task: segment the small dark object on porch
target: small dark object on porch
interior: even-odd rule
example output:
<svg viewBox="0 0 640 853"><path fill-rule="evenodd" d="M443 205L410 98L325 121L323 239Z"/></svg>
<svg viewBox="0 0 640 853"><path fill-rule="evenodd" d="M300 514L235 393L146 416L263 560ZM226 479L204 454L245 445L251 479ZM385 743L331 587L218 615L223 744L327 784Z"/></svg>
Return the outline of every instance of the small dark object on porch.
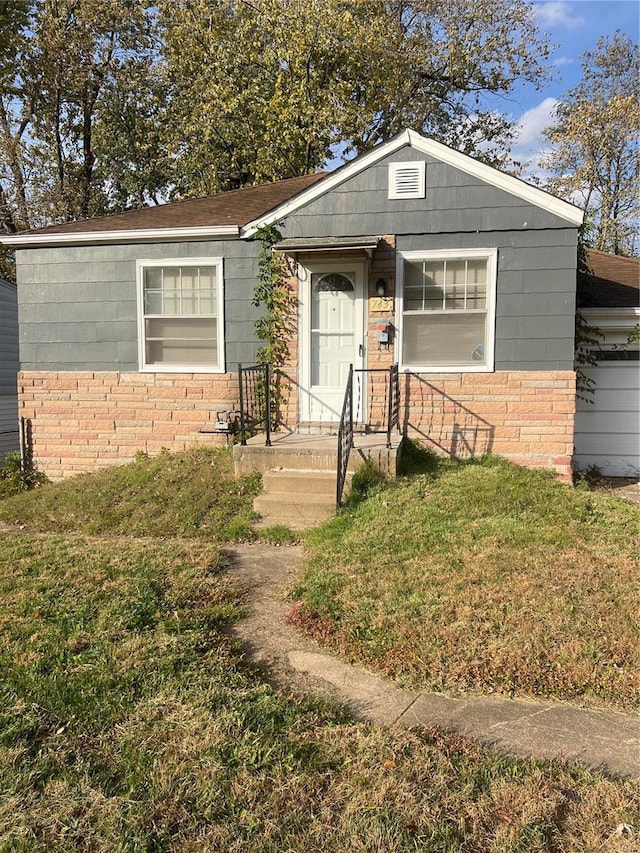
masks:
<svg viewBox="0 0 640 853"><path fill-rule="evenodd" d="M202 434L213 434L224 435L226 445L229 445L230 436L235 436L239 431L239 412L226 410L221 410L216 412L216 421L212 427L202 427L197 431Z"/></svg>

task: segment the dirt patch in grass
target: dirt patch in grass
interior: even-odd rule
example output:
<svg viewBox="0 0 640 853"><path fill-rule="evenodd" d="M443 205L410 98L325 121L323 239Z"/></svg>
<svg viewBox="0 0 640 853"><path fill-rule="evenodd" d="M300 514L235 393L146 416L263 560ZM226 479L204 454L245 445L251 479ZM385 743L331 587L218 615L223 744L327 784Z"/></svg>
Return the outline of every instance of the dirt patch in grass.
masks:
<svg viewBox="0 0 640 853"><path fill-rule="evenodd" d="M80 475L61 482L44 484L35 490L0 500L0 520L13 525L21 525L34 530L59 532L72 531L88 534L110 533L137 536L199 536L216 541L229 541L251 538L255 515L252 508L253 497L260 491L260 477L252 476L235 479L231 454L228 449L197 448L175 455L164 453L152 458L142 456L132 464L113 467L97 473Z"/></svg>
<svg viewBox="0 0 640 853"><path fill-rule="evenodd" d="M219 630L238 614L243 594L224 572L216 546L202 541L112 541L3 533L0 544L0 852L31 851L220 851L270 853L282 851L474 851L622 851L618 825L635 822L638 806L636 786L563 765L503 758L465 739L430 731L399 731L352 723L326 703L296 700L270 688L245 666L240 653Z"/></svg>
<svg viewBox="0 0 640 853"><path fill-rule="evenodd" d="M637 508L610 495L570 489L541 472L527 471L497 459L482 464L447 467L441 472L389 486L346 515L311 533L308 542L312 553L304 578L295 591L299 601L291 616L300 629L407 684L432 690L490 692L563 698L623 708L633 706L638 697L637 533L640 516Z"/></svg>

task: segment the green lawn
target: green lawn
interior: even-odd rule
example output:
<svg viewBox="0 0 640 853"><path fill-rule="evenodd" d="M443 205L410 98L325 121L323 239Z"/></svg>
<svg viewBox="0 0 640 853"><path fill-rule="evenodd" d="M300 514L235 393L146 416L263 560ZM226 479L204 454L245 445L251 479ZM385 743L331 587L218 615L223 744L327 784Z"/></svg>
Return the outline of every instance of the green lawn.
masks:
<svg viewBox="0 0 640 853"><path fill-rule="evenodd" d="M152 458L141 456L135 463L108 468L96 474L80 475L60 482L47 484L32 491L20 493L0 501L0 520L42 531L71 531L92 534L120 534L136 536L196 536L218 541L236 540L253 536L252 527L255 517L252 507L253 499L260 490L260 478L256 475L235 480L231 452L226 449L197 448L177 455L164 453Z"/></svg>
<svg viewBox="0 0 640 853"><path fill-rule="evenodd" d="M186 851L343 853L347 851L432 851L453 852L621 851L615 829L622 822L636 822L637 786L562 765L507 759L462 738L426 731L407 732L354 723L324 703L297 700L274 691L249 670L222 630L241 610L242 593L226 573L216 544L201 540L102 538L71 535L0 532L0 853Z"/></svg>
<svg viewBox="0 0 640 853"><path fill-rule="evenodd" d="M636 704L639 693L638 569L637 538L640 527L640 509L611 495L563 486L545 472L528 471L496 458L473 464L443 464L425 457L425 473L375 488L370 497L308 535L310 558L290 619L303 630L346 654L407 684L437 691L485 692L554 697L623 708Z"/></svg>

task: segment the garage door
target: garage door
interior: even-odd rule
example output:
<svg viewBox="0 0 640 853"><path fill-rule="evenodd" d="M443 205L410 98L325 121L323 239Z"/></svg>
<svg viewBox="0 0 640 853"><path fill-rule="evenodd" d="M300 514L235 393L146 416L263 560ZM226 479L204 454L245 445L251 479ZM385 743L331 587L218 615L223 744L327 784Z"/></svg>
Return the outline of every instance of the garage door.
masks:
<svg viewBox="0 0 640 853"><path fill-rule="evenodd" d="M593 403L578 400L575 427L575 464L580 471L591 465L597 465L605 476L638 476L640 469L640 364L637 360L622 362L603 361L596 367L584 371L597 382L594 395L587 395Z"/></svg>

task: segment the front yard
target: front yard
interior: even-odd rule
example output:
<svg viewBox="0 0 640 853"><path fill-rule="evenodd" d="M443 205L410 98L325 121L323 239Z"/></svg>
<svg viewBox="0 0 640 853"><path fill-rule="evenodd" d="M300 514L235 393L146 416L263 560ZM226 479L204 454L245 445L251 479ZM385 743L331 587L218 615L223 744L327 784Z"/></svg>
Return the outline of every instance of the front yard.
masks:
<svg viewBox="0 0 640 853"><path fill-rule="evenodd" d="M243 592L229 575L216 541L238 537L221 484L228 472L226 456L198 451L197 455L150 460L0 501L1 517L26 529L0 531L0 853L35 851L269 851L479 851L622 851L626 840L615 831L623 823L638 824L638 786L558 763L507 759L460 737L424 730L408 732L355 723L329 704L278 694L249 669L223 629L242 612ZM519 554L520 575L544 554L558 570L563 553L610 554L609 571L598 586L578 561L579 579L593 587L591 612L603 636L618 618L620 630L627 618L620 604L627 577L605 593L605 577L626 564L629 528L637 518L625 508L575 493L566 506L542 477L539 499L525 498L516 473L498 463L442 472L384 489L313 537L313 565L301 588L310 625L323 624L327 638L387 668L390 645L376 659L371 624L389 634L392 619L378 624L376 613L396 613L394 643L433 611L424 607L427 555L456 556L448 575L476 566L474 606L461 605L456 622L479 617L484 599L476 590L497 588L489 566L503 543L511 557L497 563L523 620L525 599L533 602L527 626L537 640L535 584L515 583L508 569ZM555 580L568 609L574 600L576 648L585 642L584 597L564 595L570 568ZM251 533L250 494L257 484L236 484L228 490L243 522L242 538ZM482 620L498 626L495 613L503 610L505 627L494 648L499 655L503 636L521 637L504 598ZM425 633L418 632L410 666L392 671L419 681L428 667L418 665ZM441 638L462 673L465 649L460 628ZM197 511L186 497L166 507L168 491L186 496L199 470ZM452 597L444 568L434 580L445 613ZM428 488L435 498L432 524L416 514ZM541 515L552 495L558 522L544 532ZM500 471L503 513L490 501ZM411 558L413 529L422 529L423 546ZM402 594L399 566L415 585ZM574 622L557 617L567 637ZM128 513L137 538L124 534ZM322 580L322 554L333 572ZM101 536L88 534L88 524L100 524ZM451 684L481 686L458 676ZM458 575L457 591L464 596L463 575ZM468 529L458 547L456 530ZM516 690L530 692L525 680Z"/></svg>
<svg viewBox="0 0 640 853"><path fill-rule="evenodd" d="M502 460L489 458L478 464L448 464L425 459L429 472L379 487L369 499L308 535L311 557L306 573L297 588L292 620L305 631L356 659L410 685L438 691L499 693L552 697L627 709L637 704L640 685L637 575L637 536L640 525L640 508L609 494L573 489L556 482L549 474L522 469Z"/></svg>

